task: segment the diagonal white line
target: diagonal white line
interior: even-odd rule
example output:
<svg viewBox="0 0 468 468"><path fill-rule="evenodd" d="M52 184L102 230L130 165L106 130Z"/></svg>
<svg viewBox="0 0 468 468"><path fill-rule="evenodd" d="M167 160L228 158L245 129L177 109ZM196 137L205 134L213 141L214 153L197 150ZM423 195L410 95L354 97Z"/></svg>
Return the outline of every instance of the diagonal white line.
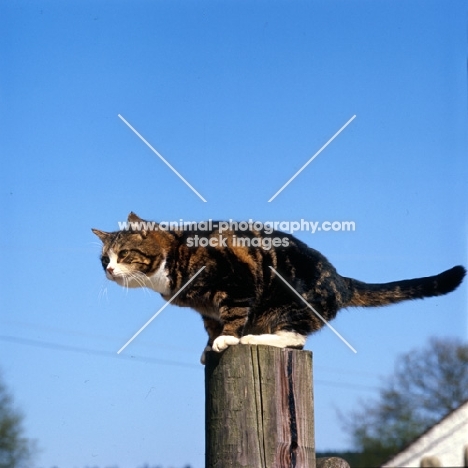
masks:
<svg viewBox="0 0 468 468"><path fill-rule="evenodd" d="M137 136L157 155L176 175L196 194L203 202L208 202L188 181L168 162L149 142L121 115L119 113L118 116Z"/></svg>
<svg viewBox="0 0 468 468"><path fill-rule="evenodd" d="M201 272L206 266L203 266L184 284L178 292L171 297L169 301L160 308L141 328L127 341L125 345L120 348L117 354L119 354L139 335L158 315L183 291Z"/></svg>
<svg viewBox="0 0 468 468"><path fill-rule="evenodd" d="M350 345L336 329L331 325L316 311L314 307L307 302L286 280L283 276L279 274L277 270L276 270L271 266L268 267L278 275L278 276L296 295L314 312L317 317L337 335L354 353L357 353L356 349Z"/></svg>
<svg viewBox="0 0 468 468"><path fill-rule="evenodd" d="M355 115L344 125L326 142L309 160L291 177L268 201L269 202L273 201L300 173L328 146L356 117Z"/></svg>

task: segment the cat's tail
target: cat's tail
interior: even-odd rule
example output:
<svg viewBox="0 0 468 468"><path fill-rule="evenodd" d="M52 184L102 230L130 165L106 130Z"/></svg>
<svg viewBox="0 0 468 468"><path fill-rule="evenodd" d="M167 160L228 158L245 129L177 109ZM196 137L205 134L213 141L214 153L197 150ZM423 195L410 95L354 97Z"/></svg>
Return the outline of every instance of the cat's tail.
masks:
<svg viewBox="0 0 468 468"><path fill-rule="evenodd" d="M466 273L464 266L456 266L435 276L404 280L379 284L370 284L349 278L345 278L352 293L351 297L345 307L350 306L373 307L378 306L382 306L407 300L418 299L443 295L453 291L460 285Z"/></svg>

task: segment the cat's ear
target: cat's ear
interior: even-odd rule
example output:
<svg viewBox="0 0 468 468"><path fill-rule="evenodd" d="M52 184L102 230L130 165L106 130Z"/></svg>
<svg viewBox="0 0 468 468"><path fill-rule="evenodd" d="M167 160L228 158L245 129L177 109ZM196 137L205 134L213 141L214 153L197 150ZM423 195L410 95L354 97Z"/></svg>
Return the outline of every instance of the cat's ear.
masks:
<svg viewBox="0 0 468 468"><path fill-rule="evenodd" d="M146 223L146 222L134 213L130 212L128 216L127 221L128 223ZM146 238L148 234L148 230L144 229L142 224L140 224L138 228L136 229L140 235L144 238Z"/></svg>
<svg viewBox="0 0 468 468"><path fill-rule="evenodd" d="M102 231L93 228L92 231L94 234L98 236L103 243L113 234Z"/></svg>
<svg viewBox="0 0 468 468"><path fill-rule="evenodd" d="M137 222L144 221L134 213L132 212L130 212L128 216L127 222Z"/></svg>

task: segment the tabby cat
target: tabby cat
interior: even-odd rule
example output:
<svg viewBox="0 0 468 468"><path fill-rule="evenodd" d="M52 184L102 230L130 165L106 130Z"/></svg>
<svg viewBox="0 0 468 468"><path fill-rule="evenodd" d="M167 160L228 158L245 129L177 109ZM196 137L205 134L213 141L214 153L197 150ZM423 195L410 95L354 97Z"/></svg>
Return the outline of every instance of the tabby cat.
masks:
<svg viewBox="0 0 468 468"><path fill-rule="evenodd" d="M369 284L339 275L336 270L323 255L287 233L254 230L244 231L229 230L221 233L214 226L208 232L182 229L160 230L154 222L155 229L132 229L109 232L92 229L103 243L101 259L107 278L126 288L146 287L160 293L166 301L183 289L171 303L184 307L191 307L201 314L209 339L201 361L208 350L220 352L233 344L263 344L280 347L302 348L308 335L325 325L316 312L327 322L333 319L341 308L354 306L367 307L382 306L407 300L443 295L452 291L461 283L466 272L464 267L458 266L434 276L379 284ZM195 235L214 241L206 247L194 246ZM133 213L129 214L128 223L147 223ZM248 239L247 245L239 245L239 238ZM283 282L284 278L304 300ZM261 247L267 239L271 248ZM188 286L183 287L195 276Z"/></svg>

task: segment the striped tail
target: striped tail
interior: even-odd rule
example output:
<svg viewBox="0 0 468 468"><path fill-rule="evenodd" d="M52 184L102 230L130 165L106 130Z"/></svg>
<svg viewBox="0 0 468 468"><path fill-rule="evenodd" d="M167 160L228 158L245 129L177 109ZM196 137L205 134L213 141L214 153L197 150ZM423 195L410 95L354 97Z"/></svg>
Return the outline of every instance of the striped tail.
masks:
<svg viewBox="0 0 468 468"><path fill-rule="evenodd" d="M372 307L387 305L407 300L419 299L443 295L453 291L460 285L466 273L465 267L460 266L456 266L435 276L411 279L379 284L372 284L363 282L349 278L345 278L349 285L349 288L352 293L351 297L345 307L349 306Z"/></svg>

